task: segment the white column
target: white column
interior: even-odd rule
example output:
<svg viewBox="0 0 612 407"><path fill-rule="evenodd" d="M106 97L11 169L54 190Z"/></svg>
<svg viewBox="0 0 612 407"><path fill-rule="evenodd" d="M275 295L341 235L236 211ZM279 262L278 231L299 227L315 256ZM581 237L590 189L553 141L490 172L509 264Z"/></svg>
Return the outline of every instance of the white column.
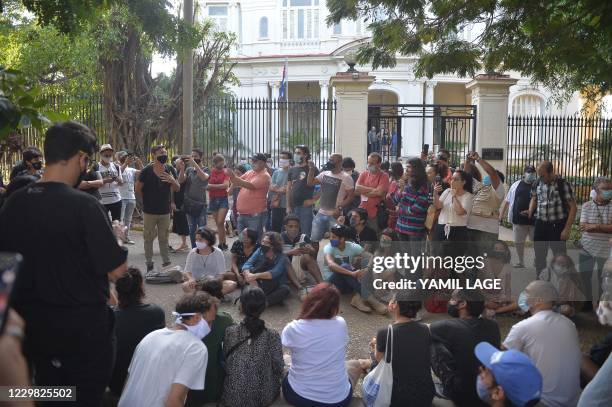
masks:
<svg viewBox="0 0 612 407"><path fill-rule="evenodd" d="M271 111L271 128L273 144L280 144L280 138L281 134L280 130L281 126L279 112L278 100L279 94L279 89L280 83L276 81L277 82L270 82L269 84L271 88L271 99L270 101L272 110Z"/></svg>
<svg viewBox="0 0 612 407"><path fill-rule="evenodd" d="M321 142L323 142L325 137L332 136L328 130L328 116L329 112L328 107L330 106L329 101L329 81L319 81L320 89L320 104L321 108L320 117L320 134Z"/></svg>
<svg viewBox="0 0 612 407"><path fill-rule="evenodd" d="M402 143L400 156L405 157L409 157L418 156L421 152L423 140L423 118L419 117L406 117L401 119L401 125ZM408 104L419 105L423 104L423 90L424 82L417 80L412 76L409 80L405 90L399 95L399 104Z"/></svg>
<svg viewBox="0 0 612 407"><path fill-rule="evenodd" d="M434 119L430 117L425 119L424 135L423 139L423 143L429 143L433 148L433 129ZM425 104L430 105L434 104L434 90L437 84L437 81L428 81L425 85ZM427 114L429 115L434 112L431 107L426 110Z"/></svg>

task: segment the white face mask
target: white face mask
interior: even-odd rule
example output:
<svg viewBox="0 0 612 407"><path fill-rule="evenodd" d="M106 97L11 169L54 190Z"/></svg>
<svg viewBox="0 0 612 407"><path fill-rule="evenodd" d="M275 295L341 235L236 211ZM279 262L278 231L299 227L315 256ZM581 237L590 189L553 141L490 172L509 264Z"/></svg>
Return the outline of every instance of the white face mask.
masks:
<svg viewBox="0 0 612 407"><path fill-rule="evenodd" d="M279 163L282 168L286 168L289 167L290 163L290 160L288 159L281 159L280 158Z"/></svg>
<svg viewBox="0 0 612 407"><path fill-rule="evenodd" d="M556 264L552 266L553 271L558 274L565 274L569 272L569 267Z"/></svg>
<svg viewBox="0 0 612 407"><path fill-rule="evenodd" d="M180 314L173 312L172 314L178 318L175 321L176 324L180 324L186 327L189 332L190 332L200 340L207 336L211 331L210 325L208 323L202 316L201 320L195 325L187 325L183 323L182 318L184 316L190 316L197 315L194 313L186 313Z"/></svg>
<svg viewBox="0 0 612 407"><path fill-rule="evenodd" d="M208 247L208 246L207 242L203 241L196 241L196 245L197 249L204 249Z"/></svg>
<svg viewBox="0 0 612 407"><path fill-rule="evenodd" d="M109 163L111 160L112 159L102 156L100 157L102 162L107 163Z"/></svg>
<svg viewBox="0 0 612 407"><path fill-rule="evenodd" d="M612 302L608 301L600 301L598 307L597 312L598 319L600 324L605 325L612 326Z"/></svg>

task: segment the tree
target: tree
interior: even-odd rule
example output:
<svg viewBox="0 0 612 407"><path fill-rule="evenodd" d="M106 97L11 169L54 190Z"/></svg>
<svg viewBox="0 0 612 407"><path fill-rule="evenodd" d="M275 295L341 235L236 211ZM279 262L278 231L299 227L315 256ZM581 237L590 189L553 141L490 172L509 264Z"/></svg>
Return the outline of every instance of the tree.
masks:
<svg viewBox="0 0 612 407"><path fill-rule="evenodd" d="M575 91L584 91L589 98L598 98L609 93L612 82L612 2L597 0L559 0L537 1L485 0L439 0L417 1L391 0L328 0L329 15L327 23L338 23L342 18L355 19L360 17L366 20L372 33L371 41L360 49L358 57L360 63L372 62L373 68L394 66L396 54L418 56L415 75L429 77L441 73L455 73L461 76L472 76L482 69L488 72L501 71L517 71L548 87L558 95L567 97ZM463 35L467 27L473 27L474 35L471 39Z"/></svg>

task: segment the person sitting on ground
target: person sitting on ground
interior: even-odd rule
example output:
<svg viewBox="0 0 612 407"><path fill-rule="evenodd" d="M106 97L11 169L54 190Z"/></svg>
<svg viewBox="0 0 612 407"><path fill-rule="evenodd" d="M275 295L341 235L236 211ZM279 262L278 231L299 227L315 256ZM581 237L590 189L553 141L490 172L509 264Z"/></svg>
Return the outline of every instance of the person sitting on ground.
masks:
<svg viewBox="0 0 612 407"><path fill-rule="evenodd" d="M437 391L441 397L451 399L457 406L483 406L476 391L476 380L479 364L473 352L475 345L485 340L498 348L500 344L500 332L496 321L480 317L484 309L485 296L475 290L462 289L454 291L448 304L448 314L454 318L431 323L430 328L432 336L432 369L441 382Z"/></svg>
<svg viewBox="0 0 612 407"><path fill-rule="evenodd" d="M352 399L353 387L348 377L345 360L349 338L347 325L344 319L338 315L340 304L340 293L332 284L322 283L314 287L305 298L298 317L284 327L281 335L282 343L291 353L291 363L287 376L283 379L282 387L285 400L293 406L324 406L331 405L340 407L349 405Z"/></svg>
<svg viewBox="0 0 612 407"><path fill-rule="evenodd" d="M530 358L525 354L515 350L501 351L487 342L481 342L475 347L474 352L479 361L484 365L480 370L477 380L477 391L481 400L489 406L498 407L514 406L519 407L529 407L537 405L540 399L543 379L541 373Z"/></svg>
<svg viewBox="0 0 612 407"><path fill-rule="evenodd" d="M258 286L264 291L269 305L281 304L289 296L290 292L287 282L286 264L287 259L283 252L282 239L279 233L273 232L266 232L263 237L259 249L247 260L242 269L245 282L253 286Z"/></svg>
<svg viewBox="0 0 612 407"><path fill-rule="evenodd" d="M558 294L558 298L553 309L569 318L573 317L577 311L581 310L586 298L583 293L584 291L580 274L576 270L573 260L567 254L560 254L553 257L548 267L540 272L538 279L551 282L555 288Z"/></svg>
<svg viewBox="0 0 612 407"><path fill-rule="evenodd" d="M223 343L223 354L226 361L226 375L223 387L222 405L230 407L256 406L270 406L279 396L284 365L281 340L277 331L266 327L261 315L266 307L266 296L261 288L249 286L242 291L240 298L240 311L244 318L241 323L227 328Z"/></svg>
<svg viewBox="0 0 612 407"><path fill-rule="evenodd" d="M202 340L210 331L210 326L216 315L218 300L204 292L184 295L177 303L173 314L178 317L172 327L160 329L150 333L138 344L128 370L128 378L117 407L151 407L182 406L190 389L200 390L205 388L204 375L208 359L208 351Z"/></svg>
<svg viewBox="0 0 612 407"><path fill-rule="evenodd" d="M219 401L222 393L225 371L222 362L226 358L220 359L223 346L223 342L225 334L227 328L234 325L234 321L229 313L217 309L215 318L211 324L211 330L209 334L204 337L203 342L208 351L208 361L205 373L205 383L206 385L204 390L190 390L186 402L186 406L201 406L205 404ZM222 280L218 278L207 276L203 281L200 288L203 292L207 293L221 301L224 297Z"/></svg>
<svg viewBox="0 0 612 407"><path fill-rule="evenodd" d="M362 284L362 279L368 272L367 266L371 256L366 256L363 247L355 243L348 241L352 234L350 228L341 224L337 224L332 227L330 237L330 242L324 247L324 278L329 282L333 284L344 294L352 294L351 305L363 312L371 312L373 307L377 313L385 314L387 310L385 306L373 297L371 292L372 288L366 284Z"/></svg>
<svg viewBox="0 0 612 407"><path fill-rule="evenodd" d="M222 278L225 276L225 258L222 251L213 245L216 243L215 233L210 230L205 228L199 228L196 232L196 248L192 249L188 254L184 271L186 280L183 284L183 290L186 292L195 292L197 283L206 276L210 276ZM223 294L231 293L237 286L236 282L229 280L223 281Z"/></svg>
<svg viewBox="0 0 612 407"><path fill-rule="evenodd" d="M348 218L350 226L354 229L355 242L363 247L365 252L373 253L376 248L378 239L377 232L369 226L367 225L368 221L368 213L366 209L361 208L357 208L349 213L349 218Z"/></svg>
<svg viewBox="0 0 612 407"><path fill-rule="evenodd" d="M231 271L233 275L226 278L237 281L238 285L241 286L244 284L244 279L242 273L242 267L255 251L259 250L259 245L257 241L258 237L257 232L251 229L246 228L239 233L238 238L232 245L230 251L232 255L231 264Z"/></svg>
<svg viewBox="0 0 612 407"><path fill-rule="evenodd" d="M316 253L310 242L310 238L306 235L301 233L300 228L300 220L298 216L294 214L290 214L285 217L284 222L285 230L281 235L283 242L283 250L289 261L288 270L288 277L300 292L301 296L305 294L302 284L302 280L303 272L307 272L314 280L316 284L323 282L322 274L315 257ZM294 257L299 263L299 274L293 264Z"/></svg>
<svg viewBox="0 0 612 407"><path fill-rule="evenodd" d="M537 280L530 283L525 290L529 311L532 316L519 322L512 327L503 343L505 349L515 349L525 353L532 359L543 377L543 386L541 400L544 405L553 407L570 406L575 406L578 401L580 390L580 372L581 354L578 336L574 323L563 315L553 311L553 305L559 296L553 284L547 281Z"/></svg>
<svg viewBox="0 0 612 407"><path fill-rule="evenodd" d="M492 289L485 292L487 299L485 305L485 316L492 317L498 314L505 314L519 309L517 301L512 299L511 290L511 277L512 267L510 263L511 257L511 253L507 243L501 240L497 240L493 244L492 250L488 252L487 256L484 261L485 267L484 269L479 270L478 277L481 281L488 279L494 279L499 280L499 285L502 289Z"/></svg>
<svg viewBox="0 0 612 407"><path fill-rule="evenodd" d="M113 373L109 387L115 397L120 397L124 385L131 359L137 346L144 337L151 332L165 327L165 317L163 309L157 305L142 303L145 295L142 273L137 267L129 267L125 275L118 279L115 284L118 297L118 307L114 310L115 320L115 329L117 345L117 351Z"/></svg>

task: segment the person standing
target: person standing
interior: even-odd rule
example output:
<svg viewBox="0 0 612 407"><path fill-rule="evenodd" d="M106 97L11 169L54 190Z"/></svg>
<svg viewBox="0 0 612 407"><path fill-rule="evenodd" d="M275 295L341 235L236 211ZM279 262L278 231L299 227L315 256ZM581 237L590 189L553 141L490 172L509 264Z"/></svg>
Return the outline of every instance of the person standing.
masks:
<svg viewBox="0 0 612 407"><path fill-rule="evenodd" d="M102 177L104 185L99 189L102 203L110 214L113 221L121 221L121 216L122 200L119 188L123 183L122 175L120 166L112 161L114 150L110 144L105 144L100 149L100 161L98 164L98 170Z"/></svg>
<svg viewBox="0 0 612 407"><path fill-rule="evenodd" d="M531 219L524 215L524 211L528 209L531 198L531 189L536 179L536 170L531 164L525 167L523 178L512 184L505 199L500 213L499 220L502 221L507 210L508 212L508 222L512 223L513 233L513 237L519 261L513 266L517 268L524 268L524 254L525 242L528 236L533 242L534 223L534 219Z"/></svg>
<svg viewBox="0 0 612 407"><path fill-rule="evenodd" d="M129 238L129 234L131 226L133 213L136 206L136 200L134 188L135 183L139 176L141 170L143 166L141 160L132 153L124 152L117 153L119 161L121 165L121 170L123 183L119 188L122 199L121 221L125 227L126 244L134 245L132 244L136 243Z"/></svg>
<svg viewBox="0 0 612 407"><path fill-rule="evenodd" d="M309 171L309 161L311 158L309 148L304 145L295 146L293 159L295 165L289 170L287 186L287 195L286 199L287 205L287 213L293 213L299 217L300 221L300 230L307 235L311 234L313 219L314 187L307 184L307 179ZM315 167L315 176L319 173Z"/></svg>
<svg viewBox="0 0 612 407"><path fill-rule="evenodd" d="M189 226L185 209L185 193L189 183L184 182L181 186L180 191L172 193L172 201L171 206L172 216L172 223L171 232L179 236L181 240L181 244L175 249L170 246L169 247L170 252L176 253L189 251L189 247L187 244L187 238L190 234ZM172 156L172 164L176 172L177 170L179 183L181 178L185 176L185 172L186 168L184 160L178 156Z"/></svg>
<svg viewBox="0 0 612 407"><path fill-rule="evenodd" d="M399 188L399 184L404 174L404 168L401 162L397 161L391 163L390 172L390 182L388 191L385 197L385 204L386 210L388 214L387 228L395 229L397 223L398 217L396 205L393 200L393 197Z"/></svg>
<svg viewBox="0 0 612 407"><path fill-rule="evenodd" d="M231 171L227 171L233 185L241 187L237 200L238 222L238 231L248 228L257 231L259 238L261 238L266 221L267 215L267 194L271 182L271 178L267 170L267 156L262 153L258 153L252 156L252 170L247 171L243 176L239 177Z"/></svg>
<svg viewBox="0 0 612 407"><path fill-rule="evenodd" d="M549 247L554 254L561 254L566 252L566 242L570 236L571 228L577 212L577 205L570 185L562 178L554 173L553 164L548 161L543 161L538 165L537 172L540 179L534 183L529 208L522 213L531 219L535 214L534 243L536 274L546 267Z"/></svg>
<svg viewBox="0 0 612 407"><path fill-rule="evenodd" d="M114 323L113 312L108 306L110 282L116 282L127 270L127 251L119 245L105 209L95 198L76 189L81 175L85 173L96 150L96 137L89 128L78 122L55 123L45 133L44 149L47 165L41 181L16 191L3 206L0 212L0 231L0 247L5 251L21 253L24 261L16 279L11 300L12 306L26 321L24 351L29 361L37 386L76 386L78 397L75 406L101 405L104 392L112 374L114 354Z"/></svg>
<svg viewBox="0 0 612 407"><path fill-rule="evenodd" d="M271 230L280 233L282 229L284 219L286 215L287 207L287 188L288 176L290 165L291 153L286 151L280 152L279 168L275 170L272 176L270 190L268 197L271 209Z"/></svg>
<svg viewBox="0 0 612 407"><path fill-rule="evenodd" d="M189 229L189 235L191 243L191 247L195 248L195 232L198 228L207 226L207 218L206 191L208 185L209 175L206 170L201 167L203 152L199 149L193 148L191 156L182 157L183 164L186 168L182 175L178 178L179 183L185 185L185 190L183 204L183 210L186 216Z"/></svg>
<svg viewBox="0 0 612 407"><path fill-rule="evenodd" d="M355 184L359 178L360 174L359 172L355 170L355 164L354 160L350 157L344 157L342 163L342 167L343 171L349 175L353 180ZM347 216L353 209L358 208L361 202L361 196L356 194L351 202L347 206L343 208L343 212L342 215Z"/></svg>
<svg viewBox="0 0 612 407"><path fill-rule="evenodd" d="M228 249L226 238L225 221L229 208L228 191L230 183L230 178L225 171L225 159L223 155L218 154L213 157L213 164L208 181L209 207L216 225L219 242L218 248L224 251Z"/></svg>
<svg viewBox="0 0 612 407"><path fill-rule="evenodd" d="M355 194L361 195L361 202L359 207L367 210L368 216L367 225L378 233L379 227L377 217L379 204L385 197L389 188L389 175L385 172L381 170L382 156L377 153L371 153L368 158L368 165L367 170L361 173L355 187Z"/></svg>
<svg viewBox="0 0 612 407"><path fill-rule="evenodd" d="M367 134L368 150L368 154L379 151L378 150L378 139L379 135L377 131L375 126L372 126L370 130L369 130Z"/></svg>
<svg viewBox="0 0 612 407"><path fill-rule="evenodd" d="M394 228L402 241L411 242L410 247L411 253L416 256L420 255L423 249L423 243L425 239L427 231L425 227L425 222L427 215L427 211L430 204L430 189L427 181L427 177L423 163L419 158L413 158L406 164L406 170L399 182L396 192L392 198L397 207L397 221Z"/></svg>
<svg viewBox="0 0 612 407"><path fill-rule="evenodd" d="M164 145L152 147L152 153L154 157L154 162L146 166L141 172L135 187L136 194L142 197L143 202L144 244L147 272L153 270L154 266L153 259L153 241L158 237L159 249L163 262L162 266L165 267L171 264L169 254L169 246L168 241L170 224L171 198L172 191L176 192L180 191L180 185L176 179L177 175L175 169L167 163L168 159L168 154Z"/></svg>

